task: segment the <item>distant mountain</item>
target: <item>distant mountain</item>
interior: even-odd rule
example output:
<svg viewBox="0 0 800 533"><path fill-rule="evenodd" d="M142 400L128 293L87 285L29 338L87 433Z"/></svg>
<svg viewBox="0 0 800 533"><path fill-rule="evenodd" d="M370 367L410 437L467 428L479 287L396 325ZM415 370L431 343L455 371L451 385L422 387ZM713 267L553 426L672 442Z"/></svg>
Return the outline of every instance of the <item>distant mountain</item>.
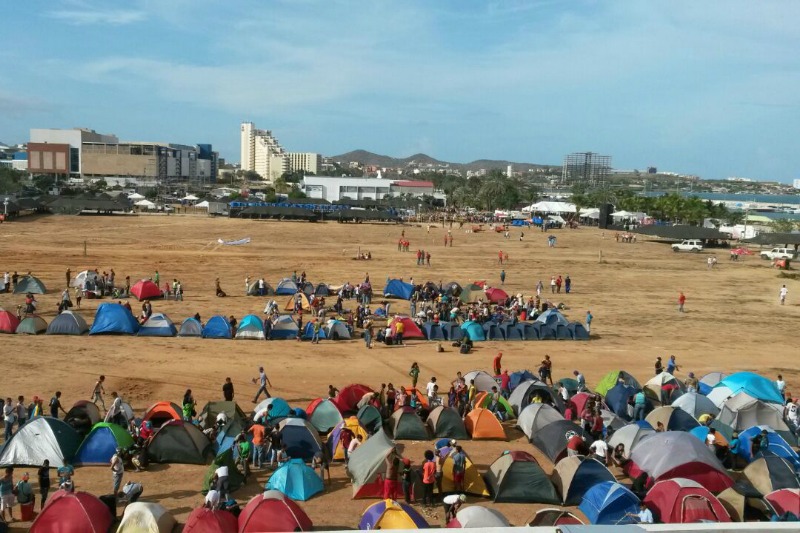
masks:
<svg viewBox="0 0 800 533"><path fill-rule="evenodd" d="M553 166L540 164L512 162L503 160L478 160L467 163L457 163L441 161L424 154L417 154L404 158L398 158L377 154L364 150L355 150L341 155L331 156L332 160L339 162L344 166L354 161L363 165L393 168L417 167L424 171L426 167L440 168L449 167L460 171L487 169L502 169L504 172L508 165L512 165L515 171L524 171L539 168Z"/></svg>

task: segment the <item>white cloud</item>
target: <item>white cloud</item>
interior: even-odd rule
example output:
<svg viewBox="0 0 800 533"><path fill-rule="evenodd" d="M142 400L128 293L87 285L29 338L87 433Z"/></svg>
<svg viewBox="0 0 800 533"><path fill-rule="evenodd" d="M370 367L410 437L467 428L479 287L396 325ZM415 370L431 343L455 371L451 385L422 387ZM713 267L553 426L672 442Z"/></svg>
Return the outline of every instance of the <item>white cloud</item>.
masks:
<svg viewBox="0 0 800 533"><path fill-rule="evenodd" d="M69 24L78 26L103 24L108 25L119 26L131 24L143 21L146 17L145 11L115 9L93 8L89 7L81 8L76 8L52 11L47 14L50 17Z"/></svg>

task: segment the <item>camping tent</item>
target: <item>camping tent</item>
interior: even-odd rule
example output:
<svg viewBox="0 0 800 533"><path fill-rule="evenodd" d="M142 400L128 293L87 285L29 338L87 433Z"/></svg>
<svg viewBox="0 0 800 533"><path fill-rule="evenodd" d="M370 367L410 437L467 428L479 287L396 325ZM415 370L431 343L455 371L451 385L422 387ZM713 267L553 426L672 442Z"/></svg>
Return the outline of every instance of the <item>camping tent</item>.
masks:
<svg viewBox="0 0 800 533"><path fill-rule="evenodd" d="M228 483L230 491L236 491L245 484L245 480L244 476L238 468L234 457L232 447L218 453L206 470L203 482L203 494L207 493L210 488L212 479L214 478L217 469L222 466L227 466L229 474L228 477Z"/></svg>
<svg viewBox="0 0 800 533"><path fill-rule="evenodd" d="M530 381L538 379L528 370L521 370L521 371L510 372L509 383L509 388L512 392L518 385L526 381Z"/></svg>
<svg viewBox="0 0 800 533"><path fill-rule="evenodd" d="M279 281L276 287L275 292L276 295L293 295L299 291L297 284L289 278L284 278Z"/></svg>
<svg viewBox="0 0 800 533"><path fill-rule="evenodd" d="M101 303L96 312L94 321L89 331L89 335L102 334L127 334L132 335L138 332L140 326L137 320L127 308L120 304L116 303Z"/></svg>
<svg viewBox="0 0 800 533"><path fill-rule="evenodd" d="M310 423L322 434L326 434L334 428L337 424L343 420L341 413L331 398L318 398L310 403L306 410L307 417Z"/></svg>
<svg viewBox="0 0 800 533"><path fill-rule="evenodd" d="M694 392L686 392L670 404L673 407L681 409L693 417L698 418L704 414L709 414L715 416L719 414L719 409L705 395Z"/></svg>
<svg viewBox="0 0 800 533"><path fill-rule="evenodd" d="M480 473L477 466L472 462L468 455L464 452L466 457L465 462L465 469L462 484L462 492L478 496L489 497L490 493L483 478ZM444 457L444 461L442 465L442 488L444 492L455 492L455 484L453 480L453 471L454 463L451 452L452 448L446 446L439 449L438 453L440 457Z"/></svg>
<svg viewBox="0 0 800 533"><path fill-rule="evenodd" d="M140 301L152 299L158 299L164 297L161 290L152 280L144 279L135 283L130 289L130 293Z"/></svg>
<svg viewBox="0 0 800 533"><path fill-rule="evenodd" d="M251 314L247 314L239 323L235 337L237 339L244 339L265 340L264 324L258 316Z"/></svg>
<svg viewBox="0 0 800 533"><path fill-rule="evenodd" d="M49 417L39 417L25 423L0 450L0 467L15 466L42 466L44 460L49 460L51 467L57 468L71 462L80 444L80 438L76 430L64 421Z"/></svg>
<svg viewBox="0 0 800 533"><path fill-rule="evenodd" d="M490 465L484 477L492 495L494 502L513 503L546 503L559 504L560 500L553 485L534 457L526 452L518 451L509 451L504 453Z"/></svg>
<svg viewBox="0 0 800 533"><path fill-rule="evenodd" d="M177 335L180 337L202 337L202 333L203 329L202 324L196 318L191 317L184 320L181 325Z"/></svg>
<svg viewBox="0 0 800 533"><path fill-rule="evenodd" d="M300 458L306 461L310 461L316 453L323 451L323 445L319 437L317 430L308 421L297 418L287 418L279 422L278 427L280 434L282 443L287 446L288 455L293 458Z"/></svg>
<svg viewBox="0 0 800 533"><path fill-rule="evenodd" d="M362 426L357 417L352 416L340 422L334 427L329 436L326 443L331 459L336 460L345 460L345 450L341 438L343 429L347 429L353 433L354 438L360 435L365 443L369 436L366 429Z"/></svg>
<svg viewBox="0 0 800 533"><path fill-rule="evenodd" d="M445 340L446 336L443 328L442 327L441 323L430 321L428 321L422 324L423 331L427 340Z"/></svg>
<svg viewBox="0 0 800 533"><path fill-rule="evenodd" d="M464 332L464 337L468 337L471 341L475 342L480 341L485 341L486 339L483 327L480 323L472 321L467 321L460 325L460 329Z"/></svg>
<svg viewBox="0 0 800 533"><path fill-rule="evenodd" d="M565 419L555 408L546 404L539 403L535 403L527 406L521 411L517 420L517 425L530 440L532 436L535 428L540 428L552 422Z"/></svg>
<svg viewBox="0 0 800 533"><path fill-rule="evenodd" d="M344 340L351 339L351 334L345 323L341 321L333 319L329 319L324 327L324 333L327 338L334 340Z"/></svg>
<svg viewBox="0 0 800 533"><path fill-rule="evenodd" d="M294 319L289 315L278 315L273 321L273 323L269 333L269 338L277 340L284 339L293 339L298 336L299 328Z"/></svg>
<svg viewBox="0 0 800 533"><path fill-rule="evenodd" d="M533 428L531 440L531 443L543 453L555 464L566 452L567 443L570 438L575 435L579 435L587 439L589 438L588 434L579 426L570 421L565 420L561 420L547 424L540 428Z"/></svg>
<svg viewBox="0 0 800 533"><path fill-rule="evenodd" d="M763 495L781 489L800 489L800 480L793 464L789 461L781 457L773 455L765 455L755 460L744 469L744 474L747 479L757 491Z"/></svg>
<svg viewBox="0 0 800 533"><path fill-rule="evenodd" d="M81 335L89 331L89 327L81 315L71 311L63 311L52 320L48 326L46 333L49 335Z"/></svg>
<svg viewBox="0 0 800 533"><path fill-rule="evenodd" d="M637 394L637 389L626 385L623 383L618 383L605 393L605 403L612 412L626 420L631 420L631 414L628 409L630 399ZM646 400L646 412L652 409L652 403L649 398L645 395Z"/></svg>
<svg viewBox="0 0 800 533"><path fill-rule="evenodd" d="M687 432L700 425L694 417L683 410L672 406L663 406L653 410L646 416L645 420L653 427L658 427L658 423L661 422L666 430L671 431L680 431Z"/></svg>
<svg viewBox="0 0 800 533"><path fill-rule="evenodd" d="M661 372L646 382L643 389L650 398L662 403L669 403L669 399L677 396L671 396L676 393L681 394L685 389L684 384L674 376L667 372ZM667 402L662 402L662 397Z"/></svg>
<svg viewBox="0 0 800 533"><path fill-rule="evenodd" d="M115 424L111 423L100 422L95 425L89 434L82 442L75 455L73 463L77 465L108 465L117 448L127 449L134 444L133 440L129 433L123 428Z"/></svg>
<svg viewBox="0 0 800 533"><path fill-rule="evenodd" d="M360 384L352 384L342 388L337 395L334 401L339 409L342 413L351 412L355 412L359 410L358 405L359 401L363 398L365 394L374 392L370 387Z"/></svg>
<svg viewBox="0 0 800 533"><path fill-rule="evenodd" d="M566 510L559 508L546 508L537 511L532 519L528 523L529 526L542 527L568 525L582 525L584 524L578 517Z"/></svg>
<svg viewBox="0 0 800 533"><path fill-rule="evenodd" d="M451 407L437 406L429 413L426 423L430 430L430 433L436 438L465 439L469 438L463 421L457 410Z"/></svg>
<svg viewBox="0 0 800 533"><path fill-rule="evenodd" d="M217 415L222 412L226 413L228 420L236 419L243 421L247 418L241 408L234 401L213 401L207 403L202 409L198 418L202 429L209 429L215 425Z"/></svg>
<svg viewBox="0 0 800 533"><path fill-rule="evenodd" d="M631 515L635 515L639 510L639 499L626 487L613 481L604 481L589 488L584 495L579 507L592 524L615 525L637 523Z"/></svg>
<svg viewBox="0 0 800 533"><path fill-rule="evenodd" d="M596 392L604 396L606 396L609 390L615 386L620 382L624 383L625 386L633 388L637 391L642 389L642 388L638 381L629 373L623 370L615 370L606 374L600 381L595 389Z"/></svg>
<svg viewBox="0 0 800 533"><path fill-rule="evenodd" d="M273 490L266 490L264 493L254 496L242 510L238 518L239 533L259 533L265 531L281 532L304 531L312 531L313 523L300 506L280 492Z"/></svg>
<svg viewBox="0 0 800 533"><path fill-rule="evenodd" d="M216 432L216 451L218 454L225 451L233 448L236 439L246 427L245 423L239 419L235 418L230 420L220 429ZM248 441L252 441L252 434L247 434Z"/></svg>
<svg viewBox="0 0 800 533"><path fill-rule="evenodd" d="M466 415L465 420L465 426L472 439L492 439L507 440L503 427L493 413L487 409L479 408L475 408Z"/></svg>
<svg viewBox="0 0 800 533"><path fill-rule="evenodd" d="M363 512L359 525L359 530L388 529L403 529L408 530L429 528L429 524L425 520L412 506L392 500L386 499L372 504Z"/></svg>
<svg viewBox="0 0 800 533"><path fill-rule="evenodd" d="M508 520L497 510L475 505L474 506L464 507L457 512L455 518L447 524L447 528L493 528L510 527Z"/></svg>
<svg viewBox="0 0 800 533"><path fill-rule="evenodd" d="M383 425L383 420L379 411L373 405L363 405L358 411L356 416L361 424L371 433L377 432Z"/></svg>
<svg viewBox="0 0 800 533"><path fill-rule="evenodd" d="M92 270L85 270L78 273L75 278L71 279L70 286L74 288L80 287L81 288L86 288L86 282L90 281L94 282L99 277L98 273Z"/></svg>
<svg viewBox="0 0 800 533"><path fill-rule="evenodd" d="M777 515L781 516L787 513L792 513L796 516L800 516L800 489L779 489L763 496L765 501L770 505Z"/></svg>
<svg viewBox="0 0 800 533"><path fill-rule="evenodd" d="M498 398L498 409L505 414L506 420L516 418L516 414L512 407L504 397L501 394ZM474 404L475 407L489 408L492 403L492 394L485 392L480 392L475 395Z"/></svg>
<svg viewBox="0 0 800 533"><path fill-rule="evenodd" d="M677 478L657 482L647 494L644 500L645 504L653 513L655 520L662 523L693 523L702 521L721 522L731 522L730 518L727 512L720 502L705 488L701 484L689 479Z"/></svg>
<svg viewBox="0 0 800 533"><path fill-rule="evenodd" d="M149 421L156 428L161 427L164 423L175 420L182 420L183 416L182 408L173 402L165 401L160 401L149 407L142 418L143 421Z"/></svg>
<svg viewBox="0 0 800 533"><path fill-rule="evenodd" d="M411 339L425 339L425 336L417 325L410 317L406 316L395 315L395 317L390 321L388 325L391 329L392 335L396 335L396 325L398 321L402 322L404 326L403 338L404 340Z"/></svg>
<svg viewBox="0 0 800 533"><path fill-rule="evenodd" d="M656 481L675 478L687 478L697 482L713 492L719 492L733 485L733 481L712 451L702 442L688 433L673 431L667 431L651 435L641 440L631 453L631 458L639 470L646 472ZM671 453L663 453L667 449Z"/></svg>
<svg viewBox="0 0 800 533"><path fill-rule="evenodd" d="M154 533L171 533L173 529L177 524L176 520L161 504L149 502L137 502L126 504L122 519L117 529L117 533L139 533L143 532Z"/></svg>
<svg viewBox="0 0 800 533"><path fill-rule="evenodd" d="M183 421L169 421L156 431L148 448L148 454L151 460L158 463L206 464L213 456L212 443L204 433L196 426L189 422Z"/></svg>
<svg viewBox="0 0 800 533"><path fill-rule="evenodd" d="M384 297L390 297L408 300L410 299L414 289L413 285L404 282L398 279L391 279L386 285L383 292Z"/></svg>
<svg viewBox="0 0 800 533"><path fill-rule="evenodd" d="M518 414L526 407L532 403L540 403L533 400L537 397L541 399L541 402L552 406L560 412L564 412L565 408L562 397L550 387L541 381L536 380L522 383L516 387L509 397L508 402L517 414Z"/></svg>
<svg viewBox="0 0 800 533"><path fill-rule="evenodd" d="M509 297L507 293L503 290L499 288L493 288L489 287L491 288L486 288L484 292L487 299L492 303L500 304L504 304Z"/></svg>
<svg viewBox="0 0 800 533"><path fill-rule="evenodd" d="M313 294L319 297L327 297L332 294L329 286L324 283L319 283L315 288Z"/></svg>
<svg viewBox="0 0 800 533"><path fill-rule="evenodd" d="M610 449L615 449L618 444L623 444L624 448L624 457L629 458L631 452L640 441L647 436L656 432L647 422L640 421L630 423L614 432L608 442Z"/></svg>
<svg viewBox="0 0 800 533"><path fill-rule="evenodd" d="M551 307L536 317L535 322L555 328L557 325L568 326L569 322L565 316L555 307Z"/></svg>
<svg viewBox="0 0 800 533"><path fill-rule="evenodd" d="M148 318L147 321L142 324L138 332L138 336L148 336L171 337L175 336L177 333L177 328L167 315L160 313L155 313Z"/></svg>
<svg viewBox="0 0 800 533"><path fill-rule="evenodd" d="M79 400L73 405L64 417L64 421L77 431L81 440L90 432L92 427L102 419L98 408L95 404L88 400Z"/></svg>
<svg viewBox="0 0 800 533"><path fill-rule="evenodd" d="M783 418L783 405L760 400L744 392L739 392L725 401L717 418L719 422L739 431L758 425L767 425L790 439L794 439Z"/></svg>
<svg viewBox="0 0 800 533"><path fill-rule="evenodd" d="M7 333L11 334L15 333L18 326L19 326L20 320L17 316L10 312L5 310L0 309L0 333Z"/></svg>
<svg viewBox="0 0 800 533"><path fill-rule="evenodd" d="M572 419L577 418L583 411L590 400L594 400L596 396L594 393L584 392L579 392L571 395L571 396L567 402L567 406L571 411ZM560 386L563 382L568 391L574 385L569 382L574 381L568 378L564 378L556 383ZM601 398L600 407L604 409L609 408Z"/></svg>
<svg viewBox="0 0 800 533"><path fill-rule="evenodd" d="M754 458L751 455L751 445L752 439L763 431L767 431L766 442L762 440L761 447L761 451L780 456L788 460L794 465L796 469L800 470L800 459L797 453L787 441L778 433L773 429L767 426L754 426L743 431L738 435L742 444L739 448L739 455L749 462Z"/></svg>
<svg viewBox="0 0 800 533"><path fill-rule="evenodd" d="M379 430L353 452L349 457L346 469L353 485L353 498L370 498L381 497L383 490L383 479L386 469L385 458L394 450L395 444L386 434L383 430Z"/></svg>
<svg viewBox="0 0 800 533"><path fill-rule="evenodd" d="M561 496L564 505L578 505L587 491L596 484L606 481L615 482L614 475L599 461L593 457L571 456L560 459L556 464L553 473L553 482Z"/></svg>
<svg viewBox="0 0 800 533"><path fill-rule="evenodd" d="M271 296L276 294L274 288L270 284L265 281L264 284L264 290L262 295L259 286L260 279L256 279L250 283L247 289L247 296Z"/></svg>
<svg viewBox="0 0 800 533"><path fill-rule="evenodd" d="M28 334L33 335L44 334L47 330L48 324L43 318L34 315L23 318L17 327L16 332L18 334Z"/></svg>
<svg viewBox="0 0 800 533"><path fill-rule="evenodd" d="M29 531L33 533L50 533L54 532L73 533L83 532L88 533L105 533L109 530L114 519L111 514L108 506L95 496L85 492L69 492L62 490L58 490L49 497L44 508L35 519Z"/></svg>
<svg viewBox="0 0 800 533"><path fill-rule="evenodd" d="M228 339L232 338L230 324L224 316L216 315L210 319L202 329L202 338L223 339Z"/></svg>
<svg viewBox="0 0 800 533"><path fill-rule="evenodd" d="M34 294L46 294L46 288L42 281L31 275L27 275L21 277L13 291L14 294L25 294L29 293Z"/></svg>
<svg viewBox="0 0 800 533"><path fill-rule="evenodd" d="M710 372L699 379L698 387L700 394L708 395L711 390L721 381L727 377L727 374L720 372Z"/></svg>
<svg viewBox="0 0 800 533"><path fill-rule="evenodd" d="M183 528L183 533L225 533L238 531L238 522L237 517L228 511L222 510L213 510L205 507L201 507L193 510L189 515Z"/></svg>
<svg viewBox="0 0 800 533"><path fill-rule="evenodd" d="M395 440L428 440L428 433L425 425L417 414L415 410L409 407L403 407L394 411L391 416L390 423L393 435Z"/></svg>
<svg viewBox="0 0 800 533"><path fill-rule="evenodd" d="M313 311L312 307L308 298L303 292L298 292L291 296L286 302L283 309L285 311L294 312L296 308L296 305L299 301L299 308L305 311Z"/></svg>
<svg viewBox="0 0 800 533"><path fill-rule="evenodd" d="M292 458L283 464L272 473L266 485L266 489L271 490L277 490L294 500L306 501L315 495L324 491L324 486L322 480L315 470L305 464L302 459Z"/></svg>
<svg viewBox="0 0 800 533"><path fill-rule="evenodd" d="M740 392L744 392L757 399L768 402L783 404L785 400L778 390L774 382L757 374L750 372L739 372L730 375L721 380L713 389L725 387L731 391L730 396Z"/></svg>
<svg viewBox="0 0 800 533"><path fill-rule="evenodd" d="M466 373L463 377L466 386L469 387L472 380L474 380L477 391L491 391L492 387L498 387L499 391L499 386L496 380L491 375L484 371L480 370L474 370Z"/></svg>

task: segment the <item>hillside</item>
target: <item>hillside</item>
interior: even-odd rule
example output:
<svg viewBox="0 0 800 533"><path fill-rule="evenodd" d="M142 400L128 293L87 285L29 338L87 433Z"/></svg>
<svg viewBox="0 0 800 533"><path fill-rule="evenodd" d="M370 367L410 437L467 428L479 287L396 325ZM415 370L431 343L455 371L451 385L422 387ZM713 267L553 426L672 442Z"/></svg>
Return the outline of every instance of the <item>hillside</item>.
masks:
<svg viewBox="0 0 800 533"><path fill-rule="evenodd" d="M493 160L481 159L466 163L458 163L441 161L425 154L416 154L403 158L398 158L377 154L364 150L357 150L330 157L335 161L345 165L352 161L356 161L363 165L372 165L390 168L403 168L411 166L422 168L429 166L438 167L449 167L461 171L498 168L504 170L511 164L517 172L538 168L552 166L540 164L514 162L503 160Z"/></svg>

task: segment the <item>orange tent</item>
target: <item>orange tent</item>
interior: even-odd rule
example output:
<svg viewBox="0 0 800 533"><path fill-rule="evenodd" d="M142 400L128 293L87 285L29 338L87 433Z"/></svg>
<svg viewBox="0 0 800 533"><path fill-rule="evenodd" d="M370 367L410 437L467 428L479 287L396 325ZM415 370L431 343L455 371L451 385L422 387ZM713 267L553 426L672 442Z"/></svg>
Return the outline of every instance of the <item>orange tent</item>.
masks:
<svg viewBox="0 0 800 533"><path fill-rule="evenodd" d="M475 408L466 415L465 422L465 426L472 439L495 439L506 440L506 436L503 428L499 421L492 412L487 409L479 408Z"/></svg>
<svg viewBox="0 0 800 533"><path fill-rule="evenodd" d="M143 421L150 421L155 428L159 428L165 423L172 420L182 420L183 418L182 410L176 403L165 401L161 401L151 406L146 412L143 417Z"/></svg>
<svg viewBox="0 0 800 533"><path fill-rule="evenodd" d="M306 311L311 311L312 309L311 305L307 296L303 292L299 292L289 298L284 308L285 311L294 311L297 298L301 298L301 308Z"/></svg>

